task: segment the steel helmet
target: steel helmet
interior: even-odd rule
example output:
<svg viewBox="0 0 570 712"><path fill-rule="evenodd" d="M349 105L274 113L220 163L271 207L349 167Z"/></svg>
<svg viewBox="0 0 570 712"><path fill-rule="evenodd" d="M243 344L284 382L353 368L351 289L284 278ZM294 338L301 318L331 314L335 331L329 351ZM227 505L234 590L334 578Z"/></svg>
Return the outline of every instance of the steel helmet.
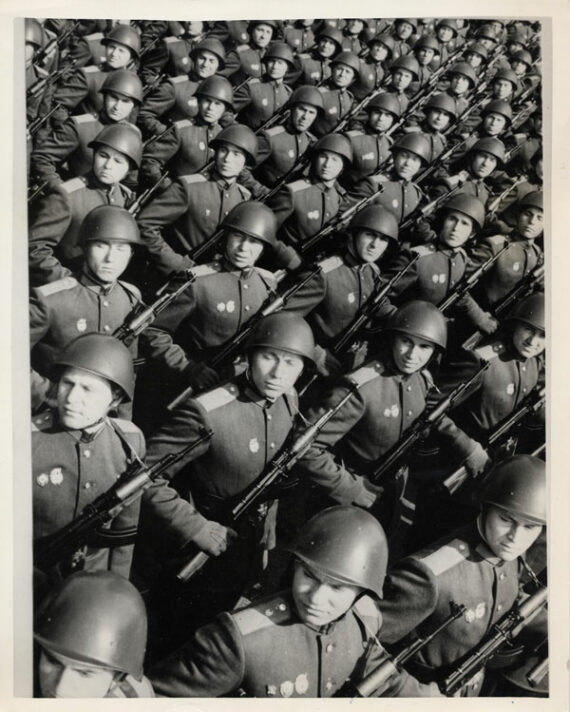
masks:
<svg viewBox="0 0 570 712"><path fill-rule="evenodd" d="M70 576L48 595L41 607L35 627L34 639L45 649L75 660L128 674L141 681L143 674L143 663L147 638L147 616L143 599L133 584L118 574L108 571L77 572Z"/></svg>
<svg viewBox="0 0 570 712"><path fill-rule="evenodd" d="M304 525L294 541L287 548L295 557L315 571L343 584L357 586L375 594L378 598L382 598L382 589L388 561L388 543L382 527L373 515L360 508L347 505L329 507L315 515Z"/></svg>
<svg viewBox="0 0 570 712"><path fill-rule="evenodd" d="M469 154L472 154L482 152L490 154L496 158L498 166L504 165L505 153L505 146L501 140L493 137L487 137L478 140L469 150Z"/></svg>
<svg viewBox="0 0 570 712"><path fill-rule="evenodd" d="M203 80L194 94L198 97L202 96L215 99L222 102L228 106L230 110L233 110L233 88L229 80L222 76L214 75Z"/></svg>
<svg viewBox="0 0 570 712"><path fill-rule="evenodd" d="M498 80L502 80L509 81L513 86L513 91L517 91L519 87L519 81L517 76L512 69L504 69L506 68L498 70L493 79L493 83Z"/></svg>
<svg viewBox="0 0 570 712"><path fill-rule="evenodd" d="M141 105L143 101L143 90L141 81L135 72L128 70L121 69L110 72L99 91L103 94L111 92L133 100Z"/></svg>
<svg viewBox="0 0 570 712"><path fill-rule="evenodd" d="M395 95L391 93L383 92L372 99L367 105L365 110L368 112L379 109L392 114L397 120L401 115L401 107L400 103Z"/></svg>
<svg viewBox="0 0 570 712"><path fill-rule="evenodd" d="M442 19L436 24L435 28L436 30L440 27L447 27L453 30L453 36L456 36L458 34L457 27L457 21L454 19Z"/></svg>
<svg viewBox="0 0 570 712"><path fill-rule="evenodd" d="M309 85L303 85L296 88L291 95L288 102L290 107L299 104L306 104L315 107L319 115L324 113L324 104L321 92L320 93L316 87Z"/></svg>
<svg viewBox="0 0 570 712"><path fill-rule="evenodd" d="M401 23L407 23L411 25L413 29L413 33L417 33L417 20L413 18L397 18L394 22L394 26L396 26Z"/></svg>
<svg viewBox="0 0 570 712"><path fill-rule="evenodd" d="M278 29L278 22L275 20L271 20L259 19L257 20L250 20L248 27L248 31L252 29L257 26L262 24L270 26L274 31Z"/></svg>
<svg viewBox="0 0 570 712"><path fill-rule="evenodd" d="M42 26L36 19L30 18L25 18L25 43L34 45L39 49L44 46L44 32Z"/></svg>
<svg viewBox="0 0 570 712"><path fill-rule="evenodd" d="M547 502L546 487L546 471L544 461L536 457L528 455L518 455L501 462L492 469L488 476L488 482L482 497L482 503L498 507L533 523L542 525L546 524L546 506Z"/></svg>
<svg viewBox="0 0 570 712"><path fill-rule="evenodd" d="M522 46L526 46L528 39L526 33L521 29L516 29L513 31L508 33L506 41L507 44L514 44L512 43L521 44Z"/></svg>
<svg viewBox="0 0 570 712"><path fill-rule="evenodd" d="M517 207L520 211L526 207L534 207L543 210L543 191L532 191L523 196L517 203Z"/></svg>
<svg viewBox="0 0 570 712"><path fill-rule="evenodd" d="M507 119L507 126L511 123L513 114L511 104L503 100L492 100L483 108L481 114L486 115L492 113L499 114L503 116Z"/></svg>
<svg viewBox="0 0 570 712"><path fill-rule="evenodd" d="M535 293L527 297L515 305L508 316L508 320L522 322L542 331L545 331L545 303L544 294L540 293Z"/></svg>
<svg viewBox="0 0 570 712"><path fill-rule="evenodd" d="M263 62L269 59L280 59L285 61L288 65L290 70L295 69L295 61L291 47L287 43L281 42L271 42L268 47L262 59Z"/></svg>
<svg viewBox="0 0 570 712"><path fill-rule="evenodd" d="M430 97L425 106L425 110L434 109L438 109L444 111L454 119L457 119L457 108L455 100L447 93L439 93Z"/></svg>
<svg viewBox="0 0 570 712"><path fill-rule="evenodd" d="M349 229L353 234L356 229L364 229L373 231L391 239L397 242L399 233L399 228L397 219L393 212L383 206L377 205L371 205L365 207L355 214L349 225Z"/></svg>
<svg viewBox="0 0 570 712"><path fill-rule="evenodd" d="M436 54L440 54L439 44L438 40L432 35L424 35L417 40L413 47L414 52L418 49L426 48L434 50Z"/></svg>
<svg viewBox="0 0 570 712"><path fill-rule="evenodd" d="M524 63L529 67L531 66L533 61L532 56L527 50L519 50L511 57L511 61L518 61Z"/></svg>
<svg viewBox="0 0 570 712"><path fill-rule="evenodd" d="M473 196L462 193L458 193L452 197L441 206L440 211L444 212L451 210L460 212L472 219L476 224L480 231L483 227L486 214L484 205L480 200Z"/></svg>
<svg viewBox="0 0 570 712"><path fill-rule="evenodd" d="M466 55L470 53L477 54L482 57L485 62L488 58L488 51L486 47L479 42L475 42L465 48L464 53Z"/></svg>
<svg viewBox="0 0 570 712"><path fill-rule="evenodd" d="M322 38L326 38L330 40L336 44L338 48L338 52L342 50L342 33L338 29L328 26L324 26L318 33L316 38L317 42Z"/></svg>
<svg viewBox="0 0 570 712"><path fill-rule="evenodd" d="M94 208L87 214L81 223L79 230L79 240L80 244L92 241L109 241L124 242L136 245L143 245L141 238L138 225L133 215L127 210L119 206L107 205L102 205Z"/></svg>
<svg viewBox="0 0 570 712"><path fill-rule="evenodd" d="M360 72L360 61L357 55L350 51L343 51L335 56L331 63L331 66L335 64L343 64L353 69L355 73L355 76L358 76Z"/></svg>
<svg viewBox="0 0 570 712"><path fill-rule="evenodd" d="M382 44L388 49L389 53L386 59L388 59L392 56L395 45L395 39L388 33L382 33L377 35L370 39L368 43L368 47L371 48L373 44Z"/></svg>
<svg viewBox="0 0 570 712"><path fill-rule="evenodd" d="M492 25L488 24L484 24L477 29L475 33L475 37L482 39L489 39L497 43L499 40L496 32Z"/></svg>
<svg viewBox="0 0 570 712"><path fill-rule="evenodd" d="M419 79L419 75L420 69L418 61L413 56L407 55L402 55L393 61L388 70L392 72L397 69L403 69L409 71L417 81Z"/></svg>
<svg viewBox="0 0 570 712"><path fill-rule="evenodd" d="M209 144L216 151L220 144L226 143L243 150L246 156L246 163L250 166L255 166L258 147L258 140L254 132L248 126L237 123L229 126L221 131Z"/></svg>
<svg viewBox="0 0 570 712"><path fill-rule="evenodd" d="M401 150L405 150L415 154L420 157L424 164L429 164L431 157L431 148L428 140L422 133L411 133L403 136L396 141L394 143L390 148L391 152L395 153Z"/></svg>
<svg viewBox="0 0 570 712"><path fill-rule="evenodd" d="M202 50L207 51L213 54L217 57L219 63L218 70L224 70L226 53L223 45L217 38L205 38L194 47L190 53L190 57L195 60L197 56Z"/></svg>
<svg viewBox="0 0 570 712"><path fill-rule="evenodd" d="M407 334L430 342L442 349L446 349L447 341L447 326L446 319L436 306L428 302L420 300L412 300L401 306L393 315L387 327L389 331Z"/></svg>
<svg viewBox="0 0 570 712"><path fill-rule="evenodd" d="M271 314L262 319L254 328L247 343L248 350L260 347L276 348L302 357L311 363L315 364L315 345L313 333L308 323L301 317L291 312L281 312Z"/></svg>
<svg viewBox="0 0 570 712"><path fill-rule="evenodd" d="M458 62L449 69L448 74L449 75L459 74L468 78L472 88L477 84L477 76L474 70L471 65L466 62Z"/></svg>
<svg viewBox="0 0 570 712"><path fill-rule="evenodd" d="M125 155L131 163L131 169L140 167L143 147L141 134L139 129L135 125L126 123L116 123L104 127L88 145L90 147L95 149L100 145L106 145Z"/></svg>
<svg viewBox="0 0 570 712"><path fill-rule="evenodd" d="M140 57L141 43L140 36L136 29L128 25L118 24L110 31L106 37L101 40L101 45L106 45L112 42L123 45L128 48L136 59Z"/></svg>
<svg viewBox="0 0 570 712"><path fill-rule="evenodd" d="M220 225L223 229L231 228L274 247L276 246L276 241L277 221L272 210L261 202L251 201L246 201L235 206L224 219Z"/></svg>
<svg viewBox="0 0 570 712"><path fill-rule="evenodd" d="M129 350L121 341L110 335L98 333L87 333L79 336L68 344L54 362L54 367L71 367L86 371L94 375L104 378L121 389L124 395L123 401L131 401L134 394L135 379L132 356Z"/></svg>
<svg viewBox="0 0 570 712"><path fill-rule="evenodd" d="M332 133L324 136L318 140L312 148L314 156L321 151L328 151L333 152L341 156L345 162L345 167L351 164L353 159L353 152L352 145L347 137L341 134L336 133Z"/></svg>

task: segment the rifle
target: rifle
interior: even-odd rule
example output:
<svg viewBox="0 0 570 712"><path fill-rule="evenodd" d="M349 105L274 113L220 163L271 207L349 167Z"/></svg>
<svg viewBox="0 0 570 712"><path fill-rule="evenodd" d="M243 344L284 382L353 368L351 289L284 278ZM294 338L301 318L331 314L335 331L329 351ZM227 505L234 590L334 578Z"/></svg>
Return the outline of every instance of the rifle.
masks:
<svg viewBox="0 0 570 712"><path fill-rule="evenodd" d="M143 207L149 202L153 195L157 192L159 188L165 181L168 176L168 171L165 171L158 180L157 182L143 192L128 209L128 212L135 216L140 212Z"/></svg>
<svg viewBox="0 0 570 712"><path fill-rule="evenodd" d="M493 631L489 637L477 646L464 662L458 665L452 673L446 677L441 687L445 695L450 696L456 692L491 659L500 647L506 642L510 644L522 630L526 626L537 616L546 605L548 591L544 586L519 605L514 604L510 611L493 627Z"/></svg>
<svg viewBox="0 0 570 712"><path fill-rule="evenodd" d="M500 321L508 312L513 304L523 299L534 291L535 286L543 281L544 277L545 267L543 263L540 263L530 272L508 293L496 304L493 310L493 316ZM473 350L482 340L485 337L481 331L476 331L462 344L462 348L469 350Z"/></svg>
<svg viewBox="0 0 570 712"><path fill-rule="evenodd" d="M369 697L377 690L384 686L394 675L399 673L406 662L411 659L423 648L465 612L466 607L451 601L450 606L451 613L441 624L424 637L420 637L393 658L387 656L378 667L357 683L351 691L355 697Z"/></svg>
<svg viewBox="0 0 570 712"><path fill-rule="evenodd" d="M251 484L234 507L230 511L228 519L231 526L258 503L262 497L266 499L269 488L274 487L278 480L286 478L291 469L305 453L329 420L342 409L359 387L355 384L350 384L347 394L334 406L321 415L316 422L304 431L269 464L267 471ZM197 554L178 572L177 577L180 581L186 582L191 578L206 564L211 556L202 551Z"/></svg>
<svg viewBox="0 0 570 712"><path fill-rule="evenodd" d="M33 98L37 98L49 84L57 83L61 79L66 78L67 74L71 72L75 67L76 61L74 58L70 63L46 77L43 77L37 80L33 85L28 88L26 93L27 101Z"/></svg>
<svg viewBox="0 0 570 712"><path fill-rule="evenodd" d="M85 507L78 517L52 535L43 538L34 544L34 558L41 568L50 568L85 545L100 526L112 520L118 513L138 499L146 488L171 466L177 462L214 434L211 430L202 429L199 438L176 453L169 453L149 468L137 457L135 461L110 488Z"/></svg>
<svg viewBox="0 0 570 712"><path fill-rule="evenodd" d="M175 130L175 121L167 126L168 127L158 134L156 134L147 139L143 144L143 148L146 150L149 146L156 142L160 140L169 133Z"/></svg>
<svg viewBox="0 0 570 712"><path fill-rule="evenodd" d="M423 206L418 206L399 227L400 233L412 226L420 219L432 214L434 212L453 195L461 190L462 185L458 185Z"/></svg>
<svg viewBox="0 0 570 712"><path fill-rule="evenodd" d="M502 249L490 257L475 270L471 275L463 277L455 288L438 304L438 308L442 313L452 306L475 286L484 274L491 268L494 263L508 247L506 244Z"/></svg>
<svg viewBox="0 0 570 712"><path fill-rule="evenodd" d="M265 317L280 310L294 295L320 272L321 267L317 266L300 281L293 284L281 294L271 295L251 319L246 322L243 326L226 344L222 345L216 354L209 360L208 365L214 369L232 360L260 321ZM191 385L167 405L167 409L171 411L193 394L193 389Z"/></svg>
<svg viewBox="0 0 570 712"><path fill-rule="evenodd" d="M58 49L64 46L64 44L69 37L73 34L82 22L78 20L50 41L44 47L37 51L34 57L33 66L41 66L45 59L52 54Z"/></svg>
<svg viewBox="0 0 570 712"><path fill-rule="evenodd" d="M332 354L337 356L351 346L362 326L370 320L387 296L391 290L419 259L419 255L417 253L403 269L398 272L380 289L374 294L362 305L354 319L341 333L336 336L329 348Z"/></svg>
<svg viewBox="0 0 570 712"><path fill-rule="evenodd" d="M41 117L37 117L31 121L27 128L27 134L29 139L33 138L39 130L51 117L57 110L61 108L61 104L58 102L47 112Z"/></svg>
<svg viewBox="0 0 570 712"><path fill-rule="evenodd" d="M302 174L305 169L309 164L311 159L308 154L311 152L311 148L310 144L307 149L296 163L280 178L270 190L260 201L264 203L271 199L279 190L297 174Z"/></svg>
<svg viewBox="0 0 570 712"><path fill-rule="evenodd" d="M466 137L449 147L437 157L437 159L428 166L420 173L415 181L418 185L431 175L453 155L458 150L468 141L470 137Z"/></svg>
<svg viewBox="0 0 570 712"><path fill-rule="evenodd" d="M439 401L431 411L417 419L406 432L402 438L396 443L372 466L373 470L369 479L374 483L384 476L392 467L399 460L422 438L425 430L431 430L445 415L448 411L455 407L460 399L465 397L469 390L475 386L486 370L491 366L488 361L469 379L455 388L448 396Z"/></svg>
<svg viewBox="0 0 570 712"><path fill-rule="evenodd" d="M26 201L30 204L34 202L36 198L40 196L48 185L48 181L44 181L34 185L30 187L31 192L32 191Z"/></svg>
<svg viewBox="0 0 570 712"><path fill-rule="evenodd" d="M488 204L486 222L493 218L494 218L502 202L515 188L527 179L523 176L518 176L509 186Z"/></svg>
<svg viewBox="0 0 570 712"><path fill-rule="evenodd" d="M493 446L501 442L506 435L528 415L539 411L543 406L546 400L546 389L543 387L534 389L508 417L504 419L492 428L487 438L487 446ZM451 495L455 493L466 481L469 477L469 473L463 464L444 480L442 484L445 489ZM536 457L544 448L543 444L532 453Z"/></svg>
<svg viewBox="0 0 570 712"><path fill-rule="evenodd" d="M159 72L143 89L143 99L147 97L153 90L159 86L159 85L167 75L165 73Z"/></svg>

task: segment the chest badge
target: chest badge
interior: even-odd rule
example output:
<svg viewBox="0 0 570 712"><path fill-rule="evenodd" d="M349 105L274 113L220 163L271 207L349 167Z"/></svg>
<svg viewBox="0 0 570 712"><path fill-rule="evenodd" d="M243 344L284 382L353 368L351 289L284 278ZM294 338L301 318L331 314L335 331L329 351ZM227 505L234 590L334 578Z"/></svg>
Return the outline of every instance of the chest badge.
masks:
<svg viewBox="0 0 570 712"><path fill-rule="evenodd" d="M394 198L392 201L392 207L394 208L398 208L399 204L399 202L398 200Z"/></svg>
<svg viewBox="0 0 570 712"><path fill-rule="evenodd" d="M336 106L332 106L334 107L329 108L328 113L330 114L334 114L338 113L338 109Z"/></svg>
<svg viewBox="0 0 570 712"><path fill-rule="evenodd" d="M85 318L81 318L77 320L76 325L77 330L81 333L86 331L87 327L87 322Z"/></svg>
<svg viewBox="0 0 570 712"><path fill-rule="evenodd" d="M347 295L347 299L348 303L353 304L356 300L355 294L352 292L351 292Z"/></svg>
<svg viewBox="0 0 570 712"><path fill-rule="evenodd" d="M264 97L261 102L263 106L267 106L268 104L269 103L267 98L265 97Z"/></svg>
<svg viewBox="0 0 570 712"><path fill-rule="evenodd" d="M518 262L514 262L512 266L513 271L516 272L520 271L521 267L521 266L520 262L516 261Z"/></svg>
<svg viewBox="0 0 570 712"><path fill-rule="evenodd" d="M297 694L302 695L306 694L309 688L309 683L308 678L306 673L300 673L295 680L294 687Z"/></svg>
<svg viewBox="0 0 570 712"><path fill-rule="evenodd" d="M189 58L185 56L186 57L181 58L182 65L183 64L188 64L189 60Z"/></svg>
<svg viewBox="0 0 570 712"><path fill-rule="evenodd" d="M232 300L231 300L227 302L226 307L226 311L229 313L233 313L235 310L235 302Z"/></svg>
<svg viewBox="0 0 570 712"><path fill-rule="evenodd" d="M61 467L56 467L51 470L49 474L49 479L52 484L56 485L60 485L63 481L63 473Z"/></svg>
<svg viewBox="0 0 570 712"><path fill-rule="evenodd" d="M252 453L256 453L259 451L260 447L259 442L257 438L251 438L249 442L249 449Z"/></svg>
<svg viewBox="0 0 570 712"><path fill-rule="evenodd" d="M205 216L208 217L211 215L211 210L207 208L206 208L205 212Z"/></svg>
<svg viewBox="0 0 570 712"><path fill-rule="evenodd" d="M288 157L293 158L295 157L295 153L293 149L289 149L288 153Z"/></svg>
<svg viewBox="0 0 570 712"><path fill-rule="evenodd" d="M203 151L206 149L206 146L204 142L202 141L200 141L198 145L200 150Z"/></svg>
<svg viewBox="0 0 570 712"><path fill-rule="evenodd" d="M384 416L387 417L398 417L399 413L400 413L399 408L397 404L393 404L390 408L386 408L384 411Z"/></svg>
<svg viewBox="0 0 570 712"><path fill-rule="evenodd" d="M253 63L250 65L253 70L257 71L261 68L260 67L259 63Z"/></svg>
<svg viewBox="0 0 570 712"><path fill-rule="evenodd" d="M41 474L37 476L36 480L37 484L41 487L45 487L49 482L49 476L45 473L41 473Z"/></svg>
<svg viewBox="0 0 570 712"><path fill-rule="evenodd" d="M509 383L506 388L506 393L509 395L513 395L515 391L515 384L513 383Z"/></svg>
<svg viewBox="0 0 570 712"><path fill-rule="evenodd" d="M291 681L285 681L280 684L280 692L282 697L289 697L293 694L294 690L294 683Z"/></svg>
<svg viewBox="0 0 570 712"><path fill-rule="evenodd" d="M225 303L221 302L216 305L217 312L224 312L226 308L226 307Z"/></svg>
<svg viewBox="0 0 570 712"><path fill-rule="evenodd" d="M311 73L310 76L312 79L316 79L316 80L320 79L321 74L317 71L315 71Z"/></svg>
<svg viewBox="0 0 570 712"><path fill-rule="evenodd" d="M443 274L433 274L432 277L432 281L436 284L443 284L445 281L445 274L441 273Z"/></svg>
<svg viewBox="0 0 570 712"><path fill-rule="evenodd" d="M319 219L320 214L318 210L314 210L307 213L307 218L312 219Z"/></svg>

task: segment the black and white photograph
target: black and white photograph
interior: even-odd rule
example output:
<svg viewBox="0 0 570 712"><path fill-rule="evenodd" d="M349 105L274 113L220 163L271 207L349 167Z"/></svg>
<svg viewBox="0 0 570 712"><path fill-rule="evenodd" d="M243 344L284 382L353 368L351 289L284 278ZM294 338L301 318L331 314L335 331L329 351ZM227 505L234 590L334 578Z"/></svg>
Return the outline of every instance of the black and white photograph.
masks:
<svg viewBox="0 0 570 712"><path fill-rule="evenodd" d="M171 19L123 19L26 12L14 20L14 120L19 181L14 182L18 308L19 382L25 386L13 409L26 431L14 496L29 550L14 568L14 605L28 597L14 643L17 698L262 698L266 699L371 698L490 698L488 706L536 698L537 710L553 702L549 672L565 663L548 644L558 624L549 613L548 561L567 549L567 529L560 552L550 530L551 433L552 217L552 17L514 14L353 18L356 7L343 6L343 17L292 19L256 19L263 7L241 19ZM565 320L564 304L557 303L556 319Z"/></svg>

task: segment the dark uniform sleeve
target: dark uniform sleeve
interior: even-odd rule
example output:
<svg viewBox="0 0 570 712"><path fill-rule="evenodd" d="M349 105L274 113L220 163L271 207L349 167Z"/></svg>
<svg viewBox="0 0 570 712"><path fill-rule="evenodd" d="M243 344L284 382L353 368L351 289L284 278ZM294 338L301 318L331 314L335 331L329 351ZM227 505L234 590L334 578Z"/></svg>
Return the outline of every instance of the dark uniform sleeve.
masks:
<svg viewBox="0 0 570 712"><path fill-rule="evenodd" d="M150 180L154 183L159 179L166 163L180 150L181 144L180 135L177 129L172 129L166 133L163 137L151 143L144 151L141 169L141 173L144 178Z"/></svg>
<svg viewBox="0 0 570 712"><path fill-rule="evenodd" d="M31 175L39 181L47 181L51 186L63 182L58 170L65 161L79 146L79 139L73 120L68 120L59 129L55 129L32 153L31 160Z"/></svg>
<svg viewBox="0 0 570 712"><path fill-rule="evenodd" d="M140 110L137 123L145 135L159 134L167 128L166 124L160 121L160 117L170 110L174 106L175 100L175 91L173 86L170 82L165 81L149 94Z"/></svg>
<svg viewBox="0 0 570 712"><path fill-rule="evenodd" d="M55 90L53 99L54 103L59 103L71 112L74 109L83 101L88 94L88 88L87 79L83 71L79 70L74 72L60 83Z"/></svg>
<svg viewBox="0 0 570 712"><path fill-rule="evenodd" d="M31 286L39 286L68 276L72 273L62 266L53 252L65 234L71 222L71 212L64 195L58 192L54 192L45 197L41 203L34 222L29 231L29 270Z"/></svg>
<svg viewBox="0 0 570 712"><path fill-rule="evenodd" d="M293 212L294 207L291 193L287 186L283 186L267 203L268 207L273 211L278 223L278 227L281 227L286 220Z"/></svg>
<svg viewBox="0 0 570 712"><path fill-rule="evenodd" d="M245 673L245 664L243 648L240 634L231 616L227 613L222 613L211 623L199 629L192 640L170 657L150 669L149 678L157 695L167 697L217 697L226 695L240 687Z"/></svg>
<svg viewBox="0 0 570 712"><path fill-rule="evenodd" d="M374 181L367 178L357 182L349 193L345 197L345 207L351 207L354 205L360 200L371 196L378 191Z"/></svg>

